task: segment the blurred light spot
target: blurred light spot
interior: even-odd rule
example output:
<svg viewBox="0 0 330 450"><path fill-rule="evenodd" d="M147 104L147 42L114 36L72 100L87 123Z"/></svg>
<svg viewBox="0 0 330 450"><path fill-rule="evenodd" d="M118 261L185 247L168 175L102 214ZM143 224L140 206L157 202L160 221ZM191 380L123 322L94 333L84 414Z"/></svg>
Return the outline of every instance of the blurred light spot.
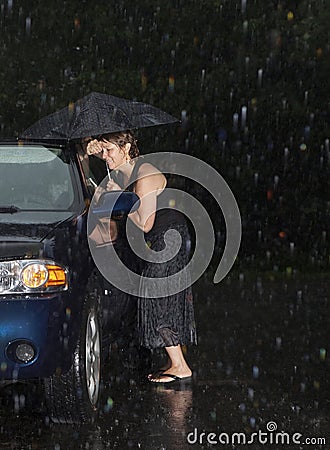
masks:
<svg viewBox="0 0 330 450"><path fill-rule="evenodd" d="M105 408L104 408L106 412L110 411L113 407L113 403L114 403L113 399L110 397L108 397L106 403Z"/></svg>
<svg viewBox="0 0 330 450"><path fill-rule="evenodd" d="M256 423L256 419L253 417L251 417L250 420L250 425L253 429L254 428Z"/></svg>
<svg viewBox="0 0 330 450"><path fill-rule="evenodd" d="M287 19L290 21L292 21L294 19L294 15L292 11L289 11L287 15Z"/></svg>
<svg viewBox="0 0 330 450"><path fill-rule="evenodd" d="M174 90L175 80L173 75L170 75L169 78L169 90L170 92L174 92Z"/></svg>
<svg viewBox="0 0 330 450"><path fill-rule="evenodd" d="M74 26L75 30L79 30L80 28L80 20L77 16L74 20Z"/></svg>
<svg viewBox="0 0 330 450"><path fill-rule="evenodd" d="M239 406L239 409L241 412L245 412L246 408L246 405L243 403L242 402Z"/></svg>
<svg viewBox="0 0 330 450"><path fill-rule="evenodd" d="M321 58L323 54L323 52L322 48L318 48L316 51L316 56L319 58Z"/></svg>
<svg viewBox="0 0 330 450"><path fill-rule="evenodd" d="M267 199L268 201L272 200L273 196L273 192L272 190L268 190L267 193Z"/></svg>
<svg viewBox="0 0 330 450"><path fill-rule="evenodd" d="M325 361L326 358L326 354L327 352L325 348L321 348L320 351L320 359L321 361Z"/></svg>
<svg viewBox="0 0 330 450"><path fill-rule="evenodd" d="M147 78L145 74L143 72L141 75L141 87L143 91L146 90L147 86Z"/></svg>
<svg viewBox="0 0 330 450"><path fill-rule="evenodd" d="M292 267L288 266L287 268L286 266L286 274L287 276L291 276L293 271Z"/></svg>

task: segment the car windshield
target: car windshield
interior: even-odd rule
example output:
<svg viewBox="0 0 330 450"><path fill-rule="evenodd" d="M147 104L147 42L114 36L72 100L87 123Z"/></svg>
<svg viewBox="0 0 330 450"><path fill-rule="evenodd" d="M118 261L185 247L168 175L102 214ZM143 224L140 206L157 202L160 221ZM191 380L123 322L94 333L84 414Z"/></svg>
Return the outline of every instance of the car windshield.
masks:
<svg viewBox="0 0 330 450"><path fill-rule="evenodd" d="M60 148L48 148L41 145L29 146L31 145L2 145L0 148L0 208L3 212L7 211L12 213L18 210L66 211L69 210L74 200L74 188L72 183L71 172L69 164L65 159L63 150Z"/></svg>

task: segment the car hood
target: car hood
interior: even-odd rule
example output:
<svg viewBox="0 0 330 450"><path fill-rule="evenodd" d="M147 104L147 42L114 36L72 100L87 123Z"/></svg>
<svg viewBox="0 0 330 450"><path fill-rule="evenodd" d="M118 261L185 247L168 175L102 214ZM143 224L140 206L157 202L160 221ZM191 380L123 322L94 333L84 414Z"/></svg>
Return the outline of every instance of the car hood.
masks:
<svg viewBox="0 0 330 450"><path fill-rule="evenodd" d="M55 228L61 223L69 219L74 216L73 212L62 211L56 212L52 211L28 212L23 211L13 214L0 214L0 241L36 241L40 242Z"/></svg>
<svg viewBox="0 0 330 450"><path fill-rule="evenodd" d="M43 246L43 240L56 228L64 222L72 220L76 215L72 212L55 212L42 211L38 212L21 212L13 214L0 214L0 258L19 257L19 256L30 257L35 257L39 255Z"/></svg>

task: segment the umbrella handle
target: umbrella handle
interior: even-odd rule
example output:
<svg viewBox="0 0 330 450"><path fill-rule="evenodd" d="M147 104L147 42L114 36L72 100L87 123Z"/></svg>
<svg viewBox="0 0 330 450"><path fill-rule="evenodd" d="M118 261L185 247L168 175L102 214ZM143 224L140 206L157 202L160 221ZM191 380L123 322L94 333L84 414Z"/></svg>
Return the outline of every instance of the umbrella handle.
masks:
<svg viewBox="0 0 330 450"><path fill-rule="evenodd" d="M111 178L112 180L109 168L107 163L106 161L106 165L108 176L110 182Z"/></svg>

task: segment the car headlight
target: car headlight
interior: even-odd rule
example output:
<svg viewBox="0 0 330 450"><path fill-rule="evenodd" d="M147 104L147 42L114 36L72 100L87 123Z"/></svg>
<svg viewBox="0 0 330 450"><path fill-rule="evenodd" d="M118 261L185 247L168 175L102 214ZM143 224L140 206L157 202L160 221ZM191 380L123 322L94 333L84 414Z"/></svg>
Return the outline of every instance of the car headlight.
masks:
<svg viewBox="0 0 330 450"><path fill-rule="evenodd" d="M45 260L16 260L14 261L6 261L0 262L0 295L17 293L32 293L55 292L66 290L68 287L68 272L66 268L51 261Z"/></svg>

